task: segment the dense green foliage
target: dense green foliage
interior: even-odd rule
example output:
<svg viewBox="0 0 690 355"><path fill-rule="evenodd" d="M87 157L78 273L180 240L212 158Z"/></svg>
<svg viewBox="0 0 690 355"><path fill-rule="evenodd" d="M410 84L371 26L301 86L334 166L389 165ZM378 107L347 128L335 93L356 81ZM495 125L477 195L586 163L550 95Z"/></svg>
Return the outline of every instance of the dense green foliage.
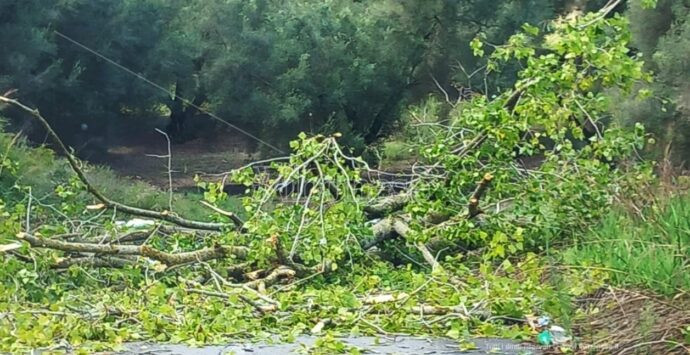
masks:
<svg viewBox="0 0 690 355"><path fill-rule="evenodd" d="M510 1L324 1L228 0L64 1L30 0L0 4L1 29L16 36L0 37L0 46L11 50L0 55L0 87L20 90L1 97L3 114L42 124L67 160L42 147L31 147L20 134L0 133L0 351L20 352L35 349L90 352L137 340L201 344L273 338L290 341L308 332L320 336L310 353L360 353L338 342L336 335L405 333L451 337L467 350L473 336L498 336L521 340L532 339L539 332L530 322L534 315L549 315L568 329L588 314L577 300L611 285L646 287L668 296L687 293L688 211L685 194L663 202L651 167L639 154L651 137L634 117L610 119L651 96L649 88L664 89L672 97L676 114L682 111L683 84L672 73L685 65L676 49L685 41L682 2L660 1L659 13L644 13L635 2L626 18L613 6L595 14L573 11L582 2ZM42 117L46 117L72 143L81 135L104 134L124 121L169 117L168 133L181 142L189 137L189 121L202 118L195 105L268 137L274 131L297 137L288 144L291 155L244 166L213 181L196 180L205 193L192 198L115 177L109 170L76 161ZM367 179L378 172L347 148L365 146L392 132L400 140L384 143L383 162L403 162L409 186L400 194L388 192L385 180ZM651 349L676 348L689 329L644 333ZM172 96L142 83L109 61L84 51L61 32L172 91ZM634 16L651 16L659 25L651 36L633 22L634 34L627 30ZM241 198L229 197L222 189L229 180L247 187ZM477 93L459 101L454 86L472 87ZM635 216L618 210L627 198ZM642 59L661 81L653 84ZM41 109L33 111L7 95ZM629 50L634 42L644 54ZM578 341L562 344L565 352Z"/></svg>
<svg viewBox="0 0 690 355"><path fill-rule="evenodd" d="M646 100L625 100L615 108L614 112L618 119L625 122L643 122L660 142L655 149L656 157L671 153L669 157L678 165L688 163L687 158L690 147L690 65L687 59L690 54L690 5L687 1L661 0L654 11L648 11L636 2L631 2L627 14L630 19L633 36L633 44L643 55L647 69L655 73L655 79L653 83L643 86L653 94Z"/></svg>
<svg viewBox="0 0 690 355"><path fill-rule="evenodd" d="M260 0L244 1L172 1L150 0L137 2L28 0L3 2L0 6L1 21L0 90L19 89L18 95L43 110L70 144L83 143L84 137L78 135L82 123L88 123L88 136L108 137L123 119L142 121L165 113L173 121L169 131L183 141L198 121L210 122L187 104L192 103L218 115L228 121L285 144L300 131L343 132L351 146L374 142L393 127L404 106L436 90L432 76L452 95L457 95L452 86L494 91L510 85L515 71L508 70L484 83L482 72L468 79L468 74L482 68L483 60L473 57L467 43L479 33L491 43L501 43L525 22L540 26L566 9L563 1L362 1L334 0L325 2ZM58 34L61 33L190 101L184 102L151 86Z"/></svg>
<svg viewBox="0 0 690 355"><path fill-rule="evenodd" d="M240 338L258 339L277 333L284 341L309 331L324 334L315 324L330 327L318 343L326 349L357 352L337 344L332 333L377 334L388 332L441 335L461 340L477 335L528 339L535 331L519 320L531 314L548 314L567 324L575 315L572 299L595 291L610 277L604 268L575 269L552 264L552 247L572 242L609 211L617 194L633 192L651 178L645 164L636 160L635 153L645 143L644 129L601 124L611 106L605 93L612 89L634 96L636 84L648 79L641 62L627 51L630 38L626 19L592 14L554 21L543 29L528 24L499 47L479 38L470 43L473 53L483 56L489 76L516 69L516 83L492 96L478 96L457 105L432 101L410 111L424 125L406 127L416 133L408 143L416 150L419 160L403 207L389 210L379 219L371 217L369 208L381 199L382 184L360 180L370 169L364 160L349 156L340 143L342 134L310 136L302 133L290 144L293 154L286 160L272 163L273 175L247 168L235 171L230 178L249 187L242 199L243 219L238 226L228 225L204 233L158 225L132 244L121 238L132 230L115 222L124 215L86 194L88 181L95 182L93 167L86 166L86 180L69 178L62 160L15 143L11 135L2 135L3 155L0 176L0 243L3 249L0 276L0 349L14 351L43 347L91 350L137 339L205 344ZM217 182L205 182L204 203L223 208L228 198ZM128 189L119 190L116 181L106 185L92 184L113 198L126 200ZM276 197L276 188L288 185L311 186ZM108 256L121 257L119 268L86 262L108 262ZM244 8L271 2L234 2L240 15ZM210 104L215 96L210 80L202 85ZM372 251L362 246L382 235L386 236ZM210 216L215 221L228 221L229 215L221 211ZM179 264L166 255L195 255ZM212 8L201 19L223 14L224 8ZM241 20L260 28L261 20L246 16ZM192 211L174 208L162 216L178 213L189 216ZM244 246L241 252L227 253L229 246ZM36 159L46 159L45 167L33 165ZM146 207L168 209L164 202Z"/></svg>

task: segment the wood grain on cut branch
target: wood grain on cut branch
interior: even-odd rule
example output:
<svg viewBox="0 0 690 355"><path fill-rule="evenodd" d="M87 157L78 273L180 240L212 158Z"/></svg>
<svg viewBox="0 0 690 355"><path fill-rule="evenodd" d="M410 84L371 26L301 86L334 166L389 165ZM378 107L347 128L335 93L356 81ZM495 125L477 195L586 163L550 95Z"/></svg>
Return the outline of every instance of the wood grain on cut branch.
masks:
<svg viewBox="0 0 690 355"><path fill-rule="evenodd" d="M172 253L163 252L152 248L148 246L101 244L65 242L61 241L37 237L21 233L17 238L27 241L32 247L53 249L67 252L84 253L91 253L105 255L129 255L146 257L163 263L169 266L225 258L230 256L234 256L241 259L246 258L248 251L247 247L227 246L220 246L205 248L190 252Z"/></svg>
<svg viewBox="0 0 690 355"><path fill-rule="evenodd" d="M477 185L474 191L469 200L468 213L468 220L476 216L482 212L479 206L479 202L493 179L493 177L491 174L487 173Z"/></svg>
<svg viewBox="0 0 690 355"><path fill-rule="evenodd" d="M189 228L208 230L220 230L232 228L232 224L204 222L191 220L183 218L169 211L156 211L134 207L115 201L107 197L94 186L86 176L75 157L62 141L45 118L40 113L37 109L33 109L16 100L0 96L0 101L17 107L26 112L38 120L53 140L59 149L66 157L70 166L80 180L91 194L108 208L132 215L166 221L181 226Z"/></svg>

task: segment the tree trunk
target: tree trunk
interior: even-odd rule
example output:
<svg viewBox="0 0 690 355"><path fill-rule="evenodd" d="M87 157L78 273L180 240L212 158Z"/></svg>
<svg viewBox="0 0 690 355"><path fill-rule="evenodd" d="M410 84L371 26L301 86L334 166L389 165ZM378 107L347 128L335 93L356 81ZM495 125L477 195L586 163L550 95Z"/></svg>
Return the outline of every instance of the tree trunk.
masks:
<svg viewBox="0 0 690 355"><path fill-rule="evenodd" d="M184 131L184 124L186 117L183 99L181 96L182 94L182 85L181 80L178 79L176 84L175 95L169 108L170 108L170 121L166 128L167 133L174 142L180 143L184 141L183 135Z"/></svg>
<svg viewBox="0 0 690 355"><path fill-rule="evenodd" d="M203 89L199 88L191 104L185 103L185 99L183 97L183 85L181 84L181 80L178 80L176 85L175 96L170 107L170 121L166 129L168 134L175 143L183 143L189 139L190 139L191 135L186 129L186 123L194 117L198 110L197 107L200 107L206 99L206 96Z"/></svg>

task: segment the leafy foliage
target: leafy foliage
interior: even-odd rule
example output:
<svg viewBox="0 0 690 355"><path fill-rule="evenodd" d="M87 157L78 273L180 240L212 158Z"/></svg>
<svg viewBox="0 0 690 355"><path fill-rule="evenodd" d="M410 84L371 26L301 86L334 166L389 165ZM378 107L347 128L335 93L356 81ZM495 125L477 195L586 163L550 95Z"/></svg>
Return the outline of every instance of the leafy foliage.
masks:
<svg viewBox="0 0 690 355"><path fill-rule="evenodd" d="M443 172L444 178L422 184L415 191L415 203L407 207L414 216L422 217L429 214L456 216L469 204L470 194L477 181L486 173L495 176L486 203L489 209L504 212L490 215L480 226L472 220L458 220L441 228L429 230L414 238L428 239L439 235L448 240L462 239L471 244L490 245L489 255L504 257L528 247L543 247L573 235L583 226L596 221L611 201L612 194L619 190L624 167L615 168L612 163L640 148L644 141L644 131L640 125L632 133L610 124L604 132L602 120L608 105L604 90L612 86L631 91L633 83L646 78L641 63L630 57L626 45L629 38L625 31L626 20L620 17L583 26L597 15L590 15L577 22L567 21L553 23L553 31L542 36L537 28L527 26L525 32L511 37L507 45L496 47L488 67L495 71L503 61L511 59L526 62L514 90L491 100L482 97L456 107L445 120L446 124L434 129L436 140L432 143L420 142L423 148L421 152L433 171ZM474 42L475 49L480 52L480 42Z"/></svg>
<svg viewBox="0 0 690 355"><path fill-rule="evenodd" d="M614 113L618 120L631 124L642 121L660 142L653 152L655 156L665 156L680 166L685 162L690 146L690 131L688 107L690 88L687 73L690 72L686 58L690 49L690 20L690 8L687 3L682 1L665 0L657 2L655 10L646 9L643 3L631 2L627 14L630 19L633 36L633 44L643 55L647 68L654 72L654 83L643 85L648 94L644 100L620 100L615 107Z"/></svg>
<svg viewBox="0 0 690 355"><path fill-rule="evenodd" d="M276 334L289 341L309 330L320 335L327 323L330 328L316 344L326 352L352 351L332 337L336 333L369 334L388 332L441 335L460 340L476 335L525 339L535 333L527 324L506 322L533 314L548 314L566 321L572 314L571 298L588 294L601 287L609 275L599 268L552 272L550 260L539 255L557 243L573 240L608 211L617 192L632 190L650 177L645 165L634 161L634 152L642 147L646 136L641 125L630 131L613 124L602 125L610 105L604 92L613 88L632 94L637 82L649 79L637 57L629 55L626 19L591 14L555 21L546 32L529 24L500 47L478 39L471 44L476 54L485 53L490 74L509 69L507 62L521 67L514 88L494 95L478 95L453 107L415 111L428 125L417 127L420 133L415 142L421 161L412 172L413 182L397 208L386 206L382 219L371 218L373 204L382 200L383 184L363 179L373 171L362 159L353 157L338 144L341 134L308 136L302 133L291 144L294 153L285 161L275 160L268 169L243 168L229 178L248 187L242 201L243 219L218 207L227 198L217 182L200 182L206 188L205 201L215 212L213 219L234 221L203 234L155 222L141 240L123 241L131 231L118 225L83 194L86 187L94 194L86 179L70 179L55 189L64 210L32 205L31 194L2 195L0 232L5 250L0 271L0 348L16 352L38 347L80 346L87 351L139 339L197 344L222 342L241 337L256 339ZM3 181L11 181L26 161L3 158ZM86 250L99 251L88 263L70 263ZM243 25L258 29L266 18L241 17ZM172 210L156 213L129 208L134 215L177 216ZM185 256L185 263L161 263L162 255ZM271 2L251 1L233 4L250 7L270 6ZM243 252L225 253L230 246L242 246ZM108 264L107 256L120 257L117 264Z"/></svg>
<svg viewBox="0 0 690 355"><path fill-rule="evenodd" d="M509 1L379 1L330 0L325 2L256 0L210 1L173 1L151 0L136 2L30 0L2 5L2 23L0 85L3 90L17 88L21 97L53 119L60 134L72 145L82 145L87 140L80 128L84 122L88 125L88 137L101 136L108 140L124 120L141 120L166 114L185 131L202 119L190 104L202 107L235 124L286 143L300 131L344 133L347 145L361 148L391 131L407 104L437 89L430 78L430 73L452 92L452 86L476 86L479 76L471 77L460 73L458 63L468 74L483 66L481 61L474 58L466 44L480 31L490 41L500 43L526 21L537 25L563 11L562 1L531 1L524 3ZM77 42L145 77L166 90L190 101L184 101L136 79L129 73L72 42ZM490 89L510 85L513 75L506 70L506 76L491 82ZM190 133L171 130L183 140Z"/></svg>

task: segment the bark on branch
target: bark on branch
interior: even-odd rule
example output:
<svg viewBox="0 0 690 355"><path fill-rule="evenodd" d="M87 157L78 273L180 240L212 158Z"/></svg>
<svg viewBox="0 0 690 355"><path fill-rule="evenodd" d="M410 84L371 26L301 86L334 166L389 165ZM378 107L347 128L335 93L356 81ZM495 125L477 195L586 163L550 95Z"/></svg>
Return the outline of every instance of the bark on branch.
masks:
<svg viewBox="0 0 690 355"><path fill-rule="evenodd" d="M398 236L405 236L409 232L409 228L405 222L398 218L394 217L388 217L379 221L372 226L372 229L374 237L371 239L363 242L361 246L363 250L367 250L383 242L397 237Z"/></svg>
<svg viewBox="0 0 690 355"><path fill-rule="evenodd" d="M475 189L469 200L468 213L468 220L476 216L482 212L479 206L479 202L482 197L487 189L493 178L491 174L487 173L478 184Z"/></svg>
<svg viewBox="0 0 690 355"><path fill-rule="evenodd" d="M133 265L135 263L131 260L114 257L107 257L103 256L99 257L95 256L90 256L88 257L71 257L60 260L51 266L51 268L58 269L66 269L74 265L106 268L123 268L129 265Z"/></svg>
<svg viewBox="0 0 690 355"><path fill-rule="evenodd" d="M373 204L364 207L364 210L368 217L373 219L376 218L380 218L389 215L394 212L401 210L409 202L410 198L410 194L399 194L385 197L377 201Z"/></svg>
<svg viewBox="0 0 690 355"><path fill-rule="evenodd" d="M19 233L18 239L27 241L32 247L53 249L67 252L84 253L91 253L105 255L126 255L146 257L153 260L159 261L169 266L224 258L232 256L242 259L246 258L248 251L247 247L227 246L220 246L205 248L190 252L172 253L163 252L152 248L148 246L100 244L65 242L51 239L41 238L22 233Z"/></svg>

